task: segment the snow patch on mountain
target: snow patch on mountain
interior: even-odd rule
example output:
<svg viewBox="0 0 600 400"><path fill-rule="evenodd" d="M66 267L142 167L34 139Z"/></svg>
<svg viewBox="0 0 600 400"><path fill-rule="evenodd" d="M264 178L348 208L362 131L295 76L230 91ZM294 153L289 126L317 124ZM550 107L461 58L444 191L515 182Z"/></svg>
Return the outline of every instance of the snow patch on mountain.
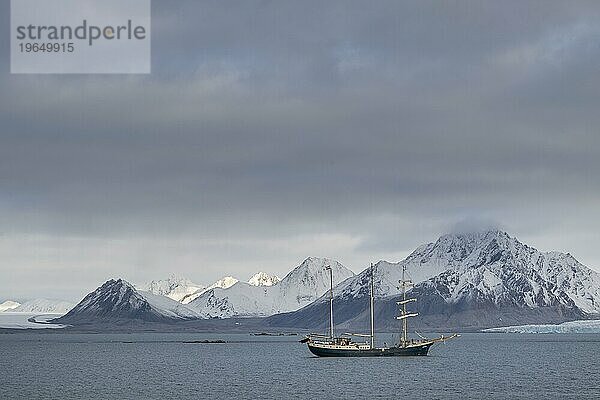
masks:
<svg viewBox="0 0 600 400"><path fill-rule="evenodd" d="M264 272L258 272L249 279L248 284L255 286L272 286L279 282L281 279L275 275L270 275Z"/></svg>
<svg viewBox="0 0 600 400"><path fill-rule="evenodd" d="M0 312L11 310L21 305L20 304L20 303L14 301L8 300L0 304Z"/></svg>
<svg viewBox="0 0 600 400"><path fill-rule="evenodd" d="M48 313L65 314L74 307L74 304L70 302L59 300L43 299L39 298L41 299L36 299L27 301L9 311L15 312L34 313Z"/></svg>

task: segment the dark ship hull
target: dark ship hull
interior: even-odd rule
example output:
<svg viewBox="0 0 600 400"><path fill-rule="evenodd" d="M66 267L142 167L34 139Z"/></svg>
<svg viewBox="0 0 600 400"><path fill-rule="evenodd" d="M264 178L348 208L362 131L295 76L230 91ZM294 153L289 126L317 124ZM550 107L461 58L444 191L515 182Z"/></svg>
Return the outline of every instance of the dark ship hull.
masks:
<svg viewBox="0 0 600 400"><path fill-rule="evenodd" d="M404 347L376 348L360 349L355 347L337 346L334 347L325 345L324 346L307 343L309 350L315 355L321 357L379 357L402 356L426 356L430 348L434 342L427 342L425 343L411 345Z"/></svg>

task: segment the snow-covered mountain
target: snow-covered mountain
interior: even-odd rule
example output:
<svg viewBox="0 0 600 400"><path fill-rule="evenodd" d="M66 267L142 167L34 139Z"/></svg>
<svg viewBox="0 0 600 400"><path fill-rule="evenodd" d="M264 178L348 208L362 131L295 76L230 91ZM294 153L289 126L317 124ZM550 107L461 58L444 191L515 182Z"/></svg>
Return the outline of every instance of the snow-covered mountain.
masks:
<svg viewBox="0 0 600 400"><path fill-rule="evenodd" d="M217 288L226 289L234 285L239 281L238 279L231 276L226 276L218 280L207 288L207 290L214 289L212 288Z"/></svg>
<svg viewBox="0 0 600 400"><path fill-rule="evenodd" d="M224 318L236 316L266 316L278 313L297 310L309 304L324 294L329 289L329 272L325 270L325 266L331 266L333 274L334 285L340 283L355 274L335 260L323 258L309 257L280 281L271 286L257 286L244 282L239 282L228 288L214 288L203 293L188 305L207 318L213 317Z"/></svg>
<svg viewBox="0 0 600 400"><path fill-rule="evenodd" d="M399 264L380 261L374 265L377 325L382 329L396 329L397 300L400 292L397 286L405 265L408 276L415 284L411 294L419 300L410 307L421 315L412 324L423 327L456 327L472 329L512 325L554 323L600 316L600 274L584 266L569 254L539 251L498 230L444 235L435 242L420 246ZM309 257L280 281L270 286L264 284L272 283L261 273L252 278L252 284L227 276L205 289L199 288L192 294L189 280L171 279L167 284L155 284L150 292L139 291L123 280L109 281L90 294L58 322L70 324L77 321L130 319L161 322L205 318L271 316L264 322L270 326L316 328L327 323L328 306L326 293L329 287L329 274L325 266L332 266L334 282L335 322L345 328L367 326L370 272L368 268L356 275L335 260ZM186 293L179 303L159 293L170 295Z"/></svg>
<svg viewBox="0 0 600 400"><path fill-rule="evenodd" d="M151 322L166 322L180 320L197 319L199 315L184 305L167 297L150 292L137 290L129 283L121 279L113 280L111 279L89 294L66 315L55 321L68 324L77 323L87 323L108 322L122 320L137 320Z"/></svg>
<svg viewBox="0 0 600 400"><path fill-rule="evenodd" d="M331 266L334 286L356 275L338 261L326 258L309 257L300 265L287 274L276 286L279 290L280 297L278 300L287 305L287 307L281 307L280 312L285 312L285 309L289 310L298 309L314 301L328 291L330 286L330 273L325 268Z"/></svg>
<svg viewBox="0 0 600 400"><path fill-rule="evenodd" d="M572 255L555 252L541 252L520 242L503 231L493 230L482 232L443 235L436 242L422 245L400 263L378 262L375 266L375 280L376 294L379 298L400 294L398 283L402 275L402 266L406 264L407 274L420 291L426 287L434 287L449 302L457 302L464 298L485 298L496 305L507 301L514 305L531 307L553 305L557 302L570 306L574 305L586 313L600 313L600 274L579 263ZM367 293L370 273L367 268L360 274L334 289L338 297L344 298L361 296Z"/></svg>
<svg viewBox="0 0 600 400"><path fill-rule="evenodd" d="M207 288L203 285L194 283L190 280L176 275L171 275L168 279L160 280L155 280L145 285L135 286L137 290L148 291L155 294L168 297L176 301L180 302L185 298L197 292L202 291Z"/></svg>
<svg viewBox="0 0 600 400"><path fill-rule="evenodd" d="M27 301L21 304L17 307L10 310L12 312L45 313L51 313L64 314L74 307L74 304L66 301L58 300L43 299L39 298L41 299L36 299Z"/></svg>
<svg viewBox="0 0 600 400"><path fill-rule="evenodd" d="M270 275L264 272L258 272L249 279L248 284L255 286L272 286L279 282L281 279L275 275Z"/></svg>
<svg viewBox="0 0 600 400"><path fill-rule="evenodd" d="M476 234L450 235L442 237L436 244L434 256L439 259L444 252L448 257L449 269L416 286L414 292L423 295L436 295L450 305L476 301L500 307L507 306L526 308L555 307L559 306L569 309L576 309L584 313L593 314L600 314L600 274L579 263L572 255L555 252L541 252L520 242L502 231L492 231Z"/></svg>
<svg viewBox="0 0 600 400"><path fill-rule="evenodd" d="M211 285L205 288L199 289L192 293L186 295L179 301L184 304L188 304L197 298L204 293L212 289L217 288L226 289L236 284L239 280L231 276L225 276L215 282Z"/></svg>
<svg viewBox="0 0 600 400"><path fill-rule="evenodd" d="M411 295L419 300L413 307L421 316L414 322L432 326L495 326L508 323L527 323L560 322L600 312L600 274L584 266L569 254L554 252L542 252L524 244L502 231L491 231L443 235L435 242L420 246L404 260L398 263L378 262L374 269L376 294L382 325L394 325L393 317L396 312L395 301L399 295L398 282L402 275L402 267L406 265L408 277L416 284ZM334 288L336 307L336 321L341 322L368 318L366 311L368 303L365 299L369 291L370 271L366 270ZM317 321L317 316L325 311L327 298L323 297L312 305L290 315L273 317L272 322L284 326L287 322L297 326Z"/></svg>
<svg viewBox="0 0 600 400"><path fill-rule="evenodd" d="M21 305L20 304L20 303L14 301L8 300L0 304L0 312L9 311Z"/></svg>

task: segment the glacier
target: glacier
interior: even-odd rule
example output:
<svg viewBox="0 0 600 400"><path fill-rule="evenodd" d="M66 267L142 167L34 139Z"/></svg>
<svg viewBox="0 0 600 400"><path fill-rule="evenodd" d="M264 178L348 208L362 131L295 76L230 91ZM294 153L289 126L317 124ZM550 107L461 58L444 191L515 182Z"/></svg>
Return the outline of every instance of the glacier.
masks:
<svg viewBox="0 0 600 400"><path fill-rule="evenodd" d="M596 334L600 333L600 320L580 320L576 321L571 321L558 324L523 325L491 328L482 330L483 332L496 333L510 333L533 334L553 334L576 333L581 333Z"/></svg>
<svg viewBox="0 0 600 400"><path fill-rule="evenodd" d="M74 304L70 302L61 300L56 300L39 298L27 301L21 304L17 307L10 310L14 312L29 313L48 313L65 314L74 307Z"/></svg>
<svg viewBox="0 0 600 400"><path fill-rule="evenodd" d="M5 312L0 313L0 328L7 329L54 329L65 328L67 325L60 324L46 323L50 320L61 316L63 314L47 313L40 316L38 313L22 312L5 311ZM32 322L34 320L40 323Z"/></svg>

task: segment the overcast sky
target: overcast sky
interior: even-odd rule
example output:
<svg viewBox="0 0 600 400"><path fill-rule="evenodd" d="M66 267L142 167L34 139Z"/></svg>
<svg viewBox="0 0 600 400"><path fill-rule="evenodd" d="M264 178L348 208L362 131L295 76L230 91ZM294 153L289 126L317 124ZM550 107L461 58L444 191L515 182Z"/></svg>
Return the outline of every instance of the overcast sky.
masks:
<svg viewBox="0 0 600 400"><path fill-rule="evenodd" d="M408 2L152 1L152 75L10 75L8 0L1 0L0 53L0 300L50 297L76 301L109 278L122 277L136 283L165 277L174 272L206 285L226 274L246 280L258 269L283 276L308 256L333 257L356 272L379 258L398 262L417 246L455 229L499 226L522 241L541 250L569 251L584 264L600 270L600 3L596 1L412 1Z"/></svg>

